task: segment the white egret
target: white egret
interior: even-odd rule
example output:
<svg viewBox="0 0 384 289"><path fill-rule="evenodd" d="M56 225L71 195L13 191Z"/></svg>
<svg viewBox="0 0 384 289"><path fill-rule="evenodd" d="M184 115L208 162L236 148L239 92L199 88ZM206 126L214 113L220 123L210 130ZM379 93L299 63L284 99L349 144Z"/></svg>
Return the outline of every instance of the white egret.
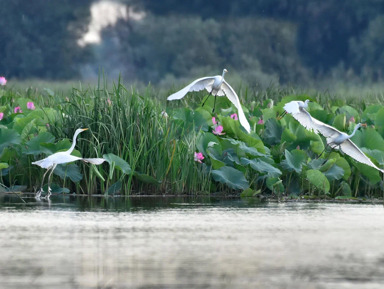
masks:
<svg viewBox="0 0 384 289"><path fill-rule="evenodd" d="M225 81L224 76L227 71L228 70L224 69L222 75L204 77L196 80L177 92L169 96L167 100L171 101L172 100L181 99L189 92L196 91L200 91L206 89L209 93L209 94L201 106L205 106L204 105L210 95L215 95L213 113L215 109L216 97L225 95L238 110L238 112L240 123L245 129L249 134L250 130L250 126L245 116L238 97L236 93L230 85Z"/></svg>
<svg viewBox="0 0 384 289"><path fill-rule="evenodd" d="M358 129L362 126L367 126L364 124L358 123L355 127L353 131L350 135L340 131L333 127L318 120L310 115L306 110L309 100L304 101L306 102L298 101L294 101L287 103L284 107L285 111L289 113L305 127L309 130L313 130L315 133L319 133L323 135L326 139L327 145L334 149L338 149L344 153L348 155L357 161L372 167L384 173L384 170L379 168L371 161L369 157L364 154L351 139L355 134Z"/></svg>
<svg viewBox="0 0 384 289"><path fill-rule="evenodd" d="M298 122L308 130L312 130L316 133L319 133L318 132L314 126L312 120L313 119L306 109L308 108L308 103L311 101L307 99L308 100L302 101L293 101L289 102L284 105L284 110L285 110L281 117L282 117L287 113L291 114Z"/></svg>
<svg viewBox="0 0 384 289"><path fill-rule="evenodd" d="M48 178L48 192L46 198L49 198L51 194L50 181L51 176L57 165L71 162L79 160L97 165L101 164L106 160L102 158L82 158L71 155L71 154L75 147L76 143L76 139L79 134L88 128L81 129L81 128L75 131L73 138L73 142L71 146L67 151L54 153L46 158L31 163L41 167L47 169L43 176L41 184L41 188L37 191L35 196L38 200L43 192L43 188L44 180L47 173L50 171Z"/></svg>

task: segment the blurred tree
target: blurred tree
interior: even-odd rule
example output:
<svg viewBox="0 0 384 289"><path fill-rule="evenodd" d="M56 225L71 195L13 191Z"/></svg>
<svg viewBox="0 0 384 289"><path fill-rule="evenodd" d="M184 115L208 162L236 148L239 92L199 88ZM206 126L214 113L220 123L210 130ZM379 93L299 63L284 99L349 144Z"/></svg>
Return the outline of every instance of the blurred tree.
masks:
<svg viewBox="0 0 384 289"><path fill-rule="evenodd" d="M238 18L248 16L290 21L298 26L296 41L296 48L304 64L316 73L326 72L343 62L348 67L352 66L354 61L350 52L350 39L358 38L365 33L371 19L375 19L379 15L384 14L384 0L321 0L247 0L229 1L213 0L209 1L197 0L184 1L174 0L128 0L141 8L160 16L179 15L197 15L204 19L213 18L220 22L232 17Z"/></svg>
<svg viewBox="0 0 384 289"><path fill-rule="evenodd" d="M65 79L78 76L78 65L89 59L88 49L77 46L77 41L87 28L89 21L91 0L64 0L58 1L36 0L32 1L26 0L14 0L10 1L2 1L0 12L0 52L1 57L0 66L0 72L8 77L26 78L31 77L57 79Z"/></svg>
<svg viewBox="0 0 384 289"><path fill-rule="evenodd" d="M361 35L354 37L350 40L350 58L352 63L352 67L367 80L382 81L384 76L383 72L384 62L384 36L383 32L384 24L384 15L380 15L370 21L369 25L365 31Z"/></svg>

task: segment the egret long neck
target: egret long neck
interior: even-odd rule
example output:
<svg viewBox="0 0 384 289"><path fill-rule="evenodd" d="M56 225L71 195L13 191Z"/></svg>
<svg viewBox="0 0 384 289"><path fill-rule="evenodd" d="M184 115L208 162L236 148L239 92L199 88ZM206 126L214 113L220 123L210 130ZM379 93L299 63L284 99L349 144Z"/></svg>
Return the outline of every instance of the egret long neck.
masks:
<svg viewBox="0 0 384 289"><path fill-rule="evenodd" d="M224 69L222 75L222 80L224 80L224 76L226 72Z"/></svg>
<svg viewBox="0 0 384 289"><path fill-rule="evenodd" d="M71 154L74 149L76 144L76 140L78 135L81 131L76 131L73 137L73 141L71 146L66 152L69 154Z"/></svg>
<svg viewBox="0 0 384 289"><path fill-rule="evenodd" d="M353 131L349 136L348 134L348 139L352 138L354 136L356 132L360 127L360 125L356 125Z"/></svg>

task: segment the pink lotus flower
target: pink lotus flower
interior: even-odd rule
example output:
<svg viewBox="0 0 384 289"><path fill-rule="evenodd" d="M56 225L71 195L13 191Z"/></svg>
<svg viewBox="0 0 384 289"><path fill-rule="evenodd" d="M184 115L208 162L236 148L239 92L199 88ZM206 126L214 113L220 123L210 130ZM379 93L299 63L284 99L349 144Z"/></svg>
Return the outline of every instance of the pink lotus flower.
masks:
<svg viewBox="0 0 384 289"><path fill-rule="evenodd" d="M33 102L27 102L27 109L31 110L35 110L35 107Z"/></svg>
<svg viewBox="0 0 384 289"><path fill-rule="evenodd" d="M0 79L0 85L2 86L6 85L7 81L5 77L1 76Z"/></svg>
<svg viewBox="0 0 384 289"><path fill-rule="evenodd" d="M352 116L349 120L349 122L355 122L355 118Z"/></svg>
<svg viewBox="0 0 384 289"><path fill-rule="evenodd" d="M226 133L222 133L223 130L223 126L219 125L215 127L213 131L213 134L219 135L223 135Z"/></svg>
<svg viewBox="0 0 384 289"><path fill-rule="evenodd" d="M264 124L264 122L262 118L257 122L257 124L262 125Z"/></svg>
<svg viewBox="0 0 384 289"><path fill-rule="evenodd" d="M212 121L215 126L217 123L216 118L214 117L212 117Z"/></svg>
<svg viewBox="0 0 384 289"><path fill-rule="evenodd" d="M201 152L197 153L195 151L194 156L194 161L201 163L202 163L202 161L204 158L203 154Z"/></svg>
<svg viewBox="0 0 384 289"><path fill-rule="evenodd" d="M238 116L235 112L234 114L230 115L231 118L235 120L238 120Z"/></svg>
<svg viewBox="0 0 384 289"><path fill-rule="evenodd" d="M19 106L18 106L14 108L14 113L22 113L21 107Z"/></svg>
<svg viewBox="0 0 384 289"><path fill-rule="evenodd" d="M2 112L0 112L0 122L4 117L4 113Z"/></svg>

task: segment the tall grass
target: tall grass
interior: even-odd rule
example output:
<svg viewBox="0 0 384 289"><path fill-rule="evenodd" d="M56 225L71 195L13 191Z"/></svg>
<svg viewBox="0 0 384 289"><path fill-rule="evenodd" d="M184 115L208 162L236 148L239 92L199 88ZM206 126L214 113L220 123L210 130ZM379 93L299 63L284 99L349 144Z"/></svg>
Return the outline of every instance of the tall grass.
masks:
<svg viewBox="0 0 384 289"><path fill-rule="evenodd" d="M86 193L99 192L103 193L113 184L119 180L122 182L122 194L137 194L141 193L162 194L169 193L174 194L208 192L210 183L210 176L202 172L194 163L195 139L193 133L184 134L181 130L182 128L169 121L161 112L165 109L164 102L157 101L149 86L142 96L133 88L127 89L120 81L109 90L105 84L99 84L96 88L74 89L69 97L55 96L50 104L59 107L62 117L56 124L51 126L51 131L58 139L71 137L76 129L80 127L87 127L91 131L81 134L77 147L85 157L100 157L104 154L112 153L124 159L131 167L132 171L139 172L136 176L132 174L126 175L117 170L110 170L108 164L98 167L99 173L104 176L105 182L99 179L92 166L83 163L81 170L84 175L84 179L78 188Z"/></svg>

